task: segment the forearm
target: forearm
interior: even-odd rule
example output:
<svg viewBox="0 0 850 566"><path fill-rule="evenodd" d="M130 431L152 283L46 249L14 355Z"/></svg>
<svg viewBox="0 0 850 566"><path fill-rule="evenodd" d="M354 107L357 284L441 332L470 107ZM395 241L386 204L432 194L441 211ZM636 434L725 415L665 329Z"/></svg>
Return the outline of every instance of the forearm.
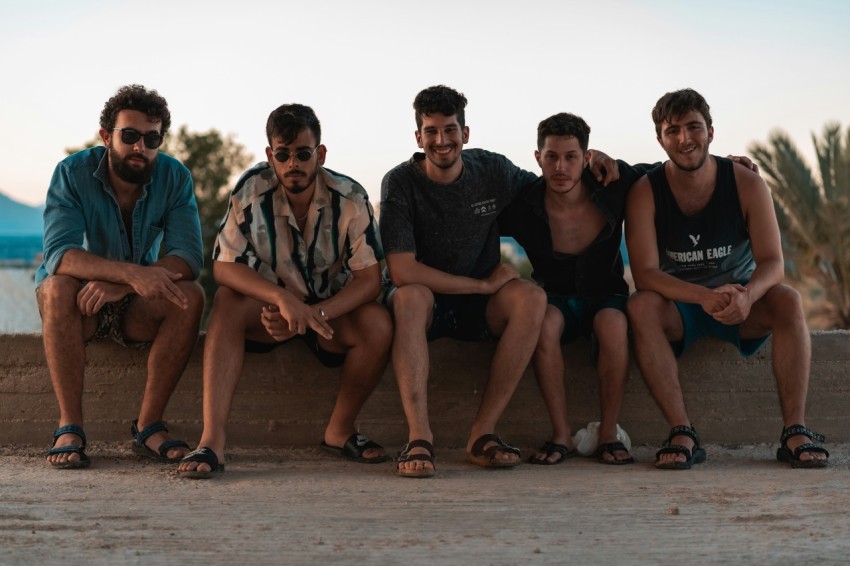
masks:
<svg viewBox="0 0 850 566"><path fill-rule="evenodd" d="M633 272L636 287L638 291L652 291L669 300L686 303L702 304L713 292L706 287L681 280L660 270L646 270L641 272Z"/></svg>
<svg viewBox="0 0 850 566"><path fill-rule="evenodd" d="M363 305L375 300L380 290L380 266L376 264L371 267L353 272L353 278L336 294L320 302L319 304L327 320L332 320L353 311Z"/></svg>
<svg viewBox="0 0 850 566"><path fill-rule="evenodd" d="M184 281L191 281L195 280L195 276L191 268L186 261L179 257L170 255L166 255L158 260L155 265L165 268L172 272L181 274Z"/></svg>
<svg viewBox="0 0 850 566"><path fill-rule="evenodd" d="M56 269L55 274L74 277L83 281L103 281L118 284L129 285L128 275L130 271L139 267L133 264L103 258L83 250L71 249L64 253Z"/></svg>
<svg viewBox="0 0 850 566"><path fill-rule="evenodd" d="M760 299L766 294L768 290L782 282L784 278L784 267L781 260L773 259L758 264L749 281L745 285L751 297L751 301L754 302Z"/></svg>
<svg viewBox="0 0 850 566"><path fill-rule="evenodd" d="M214 280L217 284L227 287L241 294L257 300L267 305L279 305L282 301L291 300L304 302L289 291L264 278L251 268L243 264L232 262L215 261L213 267Z"/></svg>
<svg viewBox="0 0 850 566"><path fill-rule="evenodd" d="M486 294L486 284L484 280L469 277L453 275L431 267L409 258L397 262L392 253L387 259L390 274L393 284L398 287L411 284L420 284L429 288L432 292L444 294Z"/></svg>

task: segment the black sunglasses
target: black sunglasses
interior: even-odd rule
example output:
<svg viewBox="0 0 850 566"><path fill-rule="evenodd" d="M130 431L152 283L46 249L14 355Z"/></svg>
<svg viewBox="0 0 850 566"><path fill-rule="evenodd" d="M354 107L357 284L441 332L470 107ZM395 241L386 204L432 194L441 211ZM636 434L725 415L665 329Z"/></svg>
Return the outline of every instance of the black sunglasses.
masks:
<svg viewBox="0 0 850 566"><path fill-rule="evenodd" d="M300 149L292 153L288 150L284 149L278 151L273 154L274 158L279 162L284 163L288 163L293 155L301 162L305 162L309 160L318 148L318 145L311 149Z"/></svg>
<svg viewBox="0 0 850 566"><path fill-rule="evenodd" d="M113 128L113 130L121 131L121 141L126 144L129 145L135 144L140 138L143 138L145 147L149 149L156 149L163 143L163 136L156 132L151 132L144 134L132 128Z"/></svg>

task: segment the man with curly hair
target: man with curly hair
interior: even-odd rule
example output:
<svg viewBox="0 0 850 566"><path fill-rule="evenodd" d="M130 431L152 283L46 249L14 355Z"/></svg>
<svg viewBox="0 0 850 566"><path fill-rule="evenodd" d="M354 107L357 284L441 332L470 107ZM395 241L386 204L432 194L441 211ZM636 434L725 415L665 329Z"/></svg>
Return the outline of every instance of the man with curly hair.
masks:
<svg viewBox="0 0 850 566"><path fill-rule="evenodd" d="M341 369L338 395L320 448L350 461L367 464L385 462L389 457L383 447L357 431L356 418L386 369L393 329L388 312L376 301L381 285L380 262L383 257L376 221L365 189L353 179L324 167L327 149L321 142L321 125L312 108L301 104L284 104L268 115L266 160L249 169L236 184L213 251L215 281L219 284L209 322L204 355L204 428L198 449L186 456L177 468L182 478L209 479L224 471L226 427L234 392L242 373L244 352L264 353L301 338L324 366Z"/></svg>
<svg viewBox="0 0 850 566"><path fill-rule="evenodd" d="M156 92L139 85L122 86L106 103L101 114L99 134L103 144L71 155L57 165L48 190L44 219L44 260L36 274L38 306L42 317L45 356L61 414L47 460L54 468L88 468L82 404L86 344L106 337L132 348L150 344L147 381L138 417L131 425L135 452L159 461L177 461L189 451L186 442L171 439L161 417L195 345L204 302L203 290L195 281L203 264L200 225L190 172L179 161L158 151L171 123L167 102Z"/></svg>
<svg viewBox="0 0 850 566"><path fill-rule="evenodd" d="M427 409L427 384L429 372L428 341L447 336L465 340L498 339L486 388L466 446L467 460L482 467L507 468L520 464L520 451L504 442L495 432L497 422L508 403L534 351L546 307L546 293L532 282L521 280L515 268L501 263L497 216L522 189L538 177L517 167L502 155L479 149L463 150L470 137L465 121L466 97L453 89L440 85L421 90L414 102L417 144L423 151L387 173L382 182L381 231L392 285L386 293L386 301L393 314L395 325L392 360L409 428L409 437L397 464L397 474L404 477L427 477L435 474L433 440ZM616 164L602 153L611 174L616 174Z"/></svg>

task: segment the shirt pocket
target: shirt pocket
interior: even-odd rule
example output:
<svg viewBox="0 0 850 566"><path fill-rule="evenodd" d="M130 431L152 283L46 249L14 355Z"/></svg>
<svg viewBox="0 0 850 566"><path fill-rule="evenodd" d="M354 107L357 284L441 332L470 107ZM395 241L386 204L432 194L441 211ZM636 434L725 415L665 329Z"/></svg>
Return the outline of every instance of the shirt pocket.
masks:
<svg viewBox="0 0 850 566"><path fill-rule="evenodd" d="M142 251L142 256L152 263L154 263L158 260L159 249L163 239L164 233L164 226L153 224L148 226L145 232L145 245Z"/></svg>

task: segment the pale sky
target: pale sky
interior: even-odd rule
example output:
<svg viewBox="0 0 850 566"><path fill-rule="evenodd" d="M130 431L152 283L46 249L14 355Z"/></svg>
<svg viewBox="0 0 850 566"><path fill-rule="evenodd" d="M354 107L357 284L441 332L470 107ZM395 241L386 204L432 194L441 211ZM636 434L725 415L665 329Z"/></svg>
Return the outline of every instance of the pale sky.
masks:
<svg viewBox="0 0 850 566"><path fill-rule="evenodd" d="M266 116L280 104L294 101L312 106L322 122L328 167L357 179L378 202L382 175L416 151L412 101L419 89L443 83L466 93L470 146L504 153L517 164L535 172L536 123L562 110L580 115L592 126L590 145L629 162L656 161L665 157L656 140L649 110L663 93L689 86L701 92L710 104L715 127L714 154L743 154L754 139L763 141L776 126L788 132L814 167L811 135L833 119L850 126L850 3L844 0L687 2L678 0L622 1L523 0L267 1L54 1L0 0L0 191L29 204L43 203L54 167L69 146L78 146L95 136L103 103L122 85L136 82L157 90L169 101L174 129L184 124L195 132L215 128L244 144L256 162L264 158Z"/></svg>

